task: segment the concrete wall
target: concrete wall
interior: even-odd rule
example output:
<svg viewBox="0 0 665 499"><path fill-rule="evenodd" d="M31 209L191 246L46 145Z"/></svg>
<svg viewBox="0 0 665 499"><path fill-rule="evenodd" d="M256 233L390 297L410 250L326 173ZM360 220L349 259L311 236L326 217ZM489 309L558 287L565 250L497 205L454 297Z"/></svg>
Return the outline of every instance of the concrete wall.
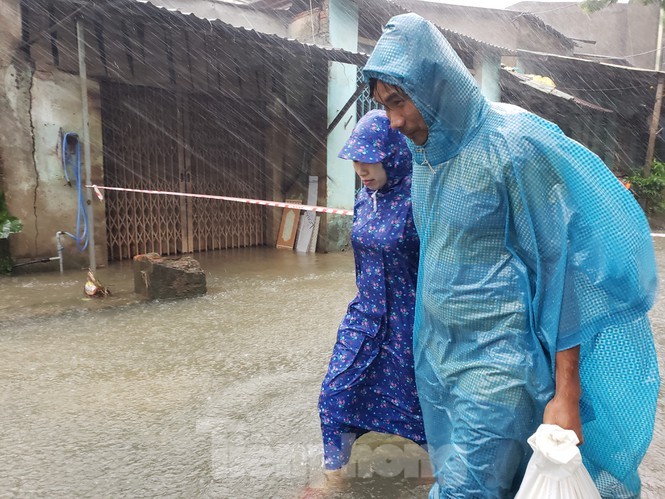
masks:
<svg viewBox="0 0 665 499"><path fill-rule="evenodd" d="M18 57L16 57L18 48L21 42L20 0L0 0L0 84L0 151L0 187L6 194L6 200L10 213L20 218L24 225L23 233L11 235L9 239L12 254L28 254L37 252L34 243L26 234L34 232L34 214L29 200L34 198L34 189L32 183L26 178L25 173L35 170L32 154L31 125L29 112L31 105L30 92L31 88L32 68Z"/></svg>
<svg viewBox="0 0 665 499"><path fill-rule="evenodd" d="M643 5L641 0L633 1L629 4L615 4L592 14L585 13L576 2L519 2L508 8L512 9L531 12L570 38L594 41L595 43L578 42L580 46L575 48L575 53L627 58L628 62L638 67L653 69L655 65L655 53L659 12L657 5Z"/></svg>
<svg viewBox="0 0 665 499"><path fill-rule="evenodd" d="M306 10L294 17L288 28L287 36L303 43L308 43L331 47L330 41L328 11L326 8L316 7L312 11Z"/></svg>
<svg viewBox="0 0 665 499"><path fill-rule="evenodd" d="M21 219L24 225L23 231L10 237L11 256L18 262L56 256L55 231L76 232L77 194L74 188L66 186L58 146L60 129L81 134L82 121L79 77L52 70L36 70L23 58L23 53L19 50L21 26L20 0L1 0L0 5L0 19L3 29L0 34L0 107L3 111L0 115L0 176L10 212ZM99 91L95 83L90 82L90 117L93 177L94 182L101 183L102 175L101 169L102 161ZM106 263L106 244L103 205L95 201L95 217L96 257L98 264ZM79 253L71 242L65 241L65 265L79 267L87 265L87 253ZM55 261L47 267L58 269Z"/></svg>
<svg viewBox="0 0 665 499"><path fill-rule="evenodd" d="M356 3L350 0L330 0L311 12L306 11L296 16L289 27L289 36L295 38L304 43L315 42L319 45L343 49L355 52L358 47L358 8ZM325 168L325 178L319 178L319 189L324 191L320 201L325 202L327 207L353 209L355 195L355 172L350 162L338 158L337 155L350 135L356 123L356 106L351 106L338 124L326 138ZM353 65L331 62L328 69L327 102L327 126L334 120L357 88L357 67ZM321 225L318 247L326 251L335 251L349 246L352 218L347 216L335 215L325 215Z"/></svg>
<svg viewBox="0 0 665 499"><path fill-rule="evenodd" d="M399 0L398 3L407 9L422 16L441 27L469 36L477 40L509 49L521 48L559 54L567 55L572 52L563 46L561 40L553 33L547 30L541 29L528 20L503 10L450 5L418 0Z"/></svg>
<svg viewBox="0 0 665 499"><path fill-rule="evenodd" d="M33 127L35 169L33 178L35 195L34 210L36 218L34 240L41 253L55 254L55 231L60 230L75 234L78 208L78 194L76 185L66 185L61 159L60 132L73 132L78 134L81 142L81 152L83 156L83 140L80 81L79 77L56 71L35 73L33 77L31 118ZM103 185L102 165L103 161L101 119L101 106L98 83L88 80L89 111L91 150L92 182ZM106 264L106 241L104 205L93 197L96 260L101 264ZM65 240L65 265L71 262L71 266L87 266L88 253L78 251L72 239ZM85 184L85 169L81 158L81 177Z"/></svg>
<svg viewBox="0 0 665 499"><path fill-rule="evenodd" d="M355 172L350 162L336 157L350 135L356 123L356 107L351 106L339 123L327 137L327 203L329 207L352 209L354 204L355 190ZM357 4L349 0L329 0L329 22L330 44L334 47L356 52L358 40L358 15ZM328 93L328 125L332 122L355 91L357 87L357 68L353 65L330 62ZM328 215L327 232L328 250L341 249L349 244L352 221L350 216Z"/></svg>
<svg viewBox="0 0 665 499"><path fill-rule="evenodd" d="M501 69L501 57L497 54L486 54L478 53L474 59L474 76L480 87L483 95L489 100L493 102L500 102L501 98L500 73Z"/></svg>

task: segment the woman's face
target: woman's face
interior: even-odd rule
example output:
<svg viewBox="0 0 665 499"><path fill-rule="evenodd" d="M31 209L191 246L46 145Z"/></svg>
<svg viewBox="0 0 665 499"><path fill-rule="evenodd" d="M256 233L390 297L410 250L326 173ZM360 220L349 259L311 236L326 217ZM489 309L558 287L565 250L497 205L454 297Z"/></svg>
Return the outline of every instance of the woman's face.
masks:
<svg viewBox="0 0 665 499"><path fill-rule="evenodd" d="M354 161L354 168L357 174L360 178L364 186L372 190L380 190L387 182L387 175L382 163L371 163L371 164Z"/></svg>

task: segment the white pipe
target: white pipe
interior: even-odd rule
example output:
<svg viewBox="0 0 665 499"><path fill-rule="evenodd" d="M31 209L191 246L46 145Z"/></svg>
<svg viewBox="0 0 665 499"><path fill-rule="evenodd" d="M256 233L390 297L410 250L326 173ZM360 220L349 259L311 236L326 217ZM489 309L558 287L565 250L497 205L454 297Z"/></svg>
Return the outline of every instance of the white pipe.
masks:
<svg viewBox="0 0 665 499"><path fill-rule="evenodd" d="M661 7L660 10L656 47L655 64L655 70L660 72L662 65L662 53L663 31L663 26L665 19L665 7Z"/></svg>
<svg viewBox="0 0 665 499"><path fill-rule="evenodd" d="M56 241L57 251L58 257L51 258L54 259L58 259L59 261L60 274L63 274L63 253L64 247L62 243L61 236L62 238L63 233L62 231L58 231L57 233L56 231Z"/></svg>

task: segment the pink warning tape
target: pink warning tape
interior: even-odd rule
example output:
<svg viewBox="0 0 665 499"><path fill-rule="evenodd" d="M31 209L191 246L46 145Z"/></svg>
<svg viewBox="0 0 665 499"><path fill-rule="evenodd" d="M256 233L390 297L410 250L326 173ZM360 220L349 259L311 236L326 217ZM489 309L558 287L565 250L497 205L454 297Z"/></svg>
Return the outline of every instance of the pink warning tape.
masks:
<svg viewBox="0 0 665 499"><path fill-rule="evenodd" d="M93 184L85 187L92 188L99 199L103 201L103 196L100 190L131 192L147 194L168 195L197 198L221 200L266 206L287 208L307 211L352 216L353 210L340 209L317 206L305 205L263 200L203 194L199 194L176 192L138 189L102 186L98 186Z"/></svg>

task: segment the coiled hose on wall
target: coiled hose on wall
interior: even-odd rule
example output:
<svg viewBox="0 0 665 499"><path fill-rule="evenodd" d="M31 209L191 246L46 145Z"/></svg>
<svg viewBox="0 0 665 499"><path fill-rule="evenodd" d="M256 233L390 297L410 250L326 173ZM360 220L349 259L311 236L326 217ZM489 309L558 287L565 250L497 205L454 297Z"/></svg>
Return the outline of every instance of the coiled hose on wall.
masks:
<svg viewBox="0 0 665 499"><path fill-rule="evenodd" d="M86 202L83 187L81 156L81 149L78 134L71 132L63 133L62 140L62 162L65 178L70 187L72 184L72 178L77 190L78 205L75 235L64 231L62 232L75 241L78 250L83 251L87 248L89 240L88 229L88 222L86 208Z"/></svg>

